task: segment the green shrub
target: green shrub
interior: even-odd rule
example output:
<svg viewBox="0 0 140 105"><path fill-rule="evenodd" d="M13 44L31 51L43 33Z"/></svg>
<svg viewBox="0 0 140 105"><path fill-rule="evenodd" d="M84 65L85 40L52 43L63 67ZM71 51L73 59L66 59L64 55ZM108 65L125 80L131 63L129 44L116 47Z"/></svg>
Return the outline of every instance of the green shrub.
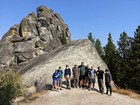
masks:
<svg viewBox="0 0 140 105"><path fill-rule="evenodd" d="M61 36L60 39L62 45L66 45L67 44L66 33L67 32L63 32L62 34L62 38Z"/></svg>
<svg viewBox="0 0 140 105"><path fill-rule="evenodd" d="M12 100L16 98L17 97L22 95L24 91L24 87L22 83L21 76L13 71L12 70L8 70L4 72L5 73L0 74L0 105L10 105Z"/></svg>

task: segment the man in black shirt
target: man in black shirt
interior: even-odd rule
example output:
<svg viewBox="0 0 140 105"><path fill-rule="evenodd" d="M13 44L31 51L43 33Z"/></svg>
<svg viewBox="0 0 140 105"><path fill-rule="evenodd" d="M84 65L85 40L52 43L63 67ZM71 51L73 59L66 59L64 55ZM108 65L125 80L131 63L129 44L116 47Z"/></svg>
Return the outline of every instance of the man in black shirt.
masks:
<svg viewBox="0 0 140 105"><path fill-rule="evenodd" d="M98 82L99 90L102 95L104 92L103 79L104 71L99 69L101 68L99 66L97 72Z"/></svg>
<svg viewBox="0 0 140 105"><path fill-rule="evenodd" d="M112 95L112 91L111 82L112 78L110 73L108 69L106 69L105 72L105 79L106 91L107 96L108 94L108 90L110 90L110 97Z"/></svg>
<svg viewBox="0 0 140 105"><path fill-rule="evenodd" d="M85 69L86 70L85 73L85 85L88 89L90 84L89 81L89 76L88 76L90 69L89 65L87 65Z"/></svg>

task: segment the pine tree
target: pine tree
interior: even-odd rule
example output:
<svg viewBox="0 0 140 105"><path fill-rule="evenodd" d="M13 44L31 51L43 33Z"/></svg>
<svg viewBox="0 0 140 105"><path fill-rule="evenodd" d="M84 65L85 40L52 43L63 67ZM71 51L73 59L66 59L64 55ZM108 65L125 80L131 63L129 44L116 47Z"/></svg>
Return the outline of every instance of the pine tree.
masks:
<svg viewBox="0 0 140 105"><path fill-rule="evenodd" d="M134 89L139 91L140 93L139 87L140 89L140 27L139 25L137 30L136 28L136 30L133 41L132 42L132 49L131 64L131 73L130 71L131 75L129 82L130 87Z"/></svg>
<svg viewBox="0 0 140 105"><path fill-rule="evenodd" d="M109 33L108 42L104 48L104 54L105 52L104 59L105 61L108 66L109 69L112 75L113 79L115 78L115 65L114 67L115 63L115 57L116 59L115 55L116 51L115 50L115 45L114 45L112 40L111 33Z"/></svg>
<svg viewBox="0 0 140 105"><path fill-rule="evenodd" d="M93 38L92 33L91 31L88 35L88 39L93 43L94 46L95 44L95 38Z"/></svg>
<svg viewBox="0 0 140 105"><path fill-rule="evenodd" d="M96 48L98 52L101 57L103 56L103 52L100 40L98 39L96 39L95 44L95 48Z"/></svg>
<svg viewBox="0 0 140 105"><path fill-rule="evenodd" d="M120 71L120 77L121 81L120 82L120 86L122 86L124 88L128 87L127 79L129 79L128 75L127 75L129 67L130 54L131 48L131 38L129 37L128 36L126 32L122 32L124 33L120 34L120 37L118 43L118 48L119 46L118 51L118 52L120 56L120 60L119 58L120 62L119 66L120 64L120 69L117 70Z"/></svg>

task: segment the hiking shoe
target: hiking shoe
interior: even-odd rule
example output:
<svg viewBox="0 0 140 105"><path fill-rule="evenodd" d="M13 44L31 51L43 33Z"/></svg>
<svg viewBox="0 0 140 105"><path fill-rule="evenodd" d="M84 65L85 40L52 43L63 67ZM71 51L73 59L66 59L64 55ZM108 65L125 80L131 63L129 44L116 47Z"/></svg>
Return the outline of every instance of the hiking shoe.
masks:
<svg viewBox="0 0 140 105"><path fill-rule="evenodd" d="M90 87L88 90L91 91Z"/></svg>
<svg viewBox="0 0 140 105"><path fill-rule="evenodd" d="M82 88L83 91L85 88Z"/></svg>
<svg viewBox="0 0 140 105"><path fill-rule="evenodd" d="M109 96L112 96L112 94L111 92Z"/></svg>

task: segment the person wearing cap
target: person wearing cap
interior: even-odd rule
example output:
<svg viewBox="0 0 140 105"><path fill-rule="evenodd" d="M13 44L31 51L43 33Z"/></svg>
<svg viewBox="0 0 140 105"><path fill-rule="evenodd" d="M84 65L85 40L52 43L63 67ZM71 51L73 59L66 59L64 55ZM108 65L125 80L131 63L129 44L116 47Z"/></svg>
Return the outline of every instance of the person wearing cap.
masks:
<svg viewBox="0 0 140 105"><path fill-rule="evenodd" d="M110 90L110 97L112 94L112 89L111 84L112 78L110 73L108 69L106 69L105 72L105 79L106 91L107 96L108 94L108 90Z"/></svg>
<svg viewBox="0 0 140 105"><path fill-rule="evenodd" d="M63 72L61 68L61 65L58 70L58 86L61 91L62 89L62 84Z"/></svg>
<svg viewBox="0 0 140 105"><path fill-rule="evenodd" d="M64 71L64 76L66 79L66 83L67 89L69 89L70 91L71 87L71 80L70 82L71 76L71 70L68 65L66 65L65 72Z"/></svg>

